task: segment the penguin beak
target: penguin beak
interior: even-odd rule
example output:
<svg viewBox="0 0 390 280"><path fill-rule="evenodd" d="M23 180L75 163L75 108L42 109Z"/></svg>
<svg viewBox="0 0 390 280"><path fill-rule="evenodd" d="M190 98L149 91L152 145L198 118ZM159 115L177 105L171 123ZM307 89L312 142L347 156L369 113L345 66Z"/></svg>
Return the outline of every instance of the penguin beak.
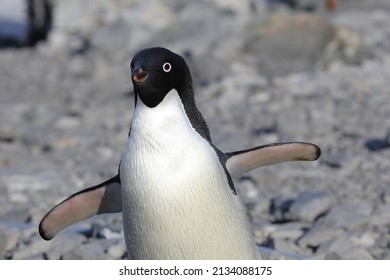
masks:
<svg viewBox="0 0 390 280"><path fill-rule="evenodd" d="M144 70L140 67L136 67L132 72L132 77L135 82L140 83L144 82L147 78L148 74L148 72Z"/></svg>

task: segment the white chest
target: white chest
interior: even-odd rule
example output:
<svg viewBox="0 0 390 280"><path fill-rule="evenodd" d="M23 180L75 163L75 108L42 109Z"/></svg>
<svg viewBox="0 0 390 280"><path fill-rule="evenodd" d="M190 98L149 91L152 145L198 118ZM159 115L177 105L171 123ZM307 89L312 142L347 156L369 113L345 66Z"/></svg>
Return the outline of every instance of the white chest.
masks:
<svg viewBox="0 0 390 280"><path fill-rule="evenodd" d="M230 190L225 173L213 148L194 130L189 121L176 91L172 90L156 108L148 108L139 99L134 116L129 140L122 158L120 174L121 173L123 216L126 242L130 258L152 259L237 258L255 258L254 243L246 216L238 199Z"/></svg>

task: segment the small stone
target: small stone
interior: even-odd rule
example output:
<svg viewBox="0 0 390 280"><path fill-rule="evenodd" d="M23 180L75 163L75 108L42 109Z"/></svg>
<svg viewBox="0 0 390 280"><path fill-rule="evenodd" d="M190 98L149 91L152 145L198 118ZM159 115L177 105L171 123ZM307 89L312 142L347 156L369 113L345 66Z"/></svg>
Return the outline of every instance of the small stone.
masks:
<svg viewBox="0 0 390 280"><path fill-rule="evenodd" d="M262 246L258 246L258 248L262 257L263 260L285 260L286 258L278 252L275 250L268 247Z"/></svg>
<svg viewBox="0 0 390 280"><path fill-rule="evenodd" d="M275 238L271 241L273 241L273 247L274 247L276 251L280 252L282 255L293 254L300 254L301 252L300 248L294 244L294 242L290 240L283 238Z"/></svg>
<svg viewBox="0 0 390 280"><path fill-rule="evenodd" d="M378 234L368 231L361 234L352 236L351 235L351 240L357 245L366 248L373 246L375 243L379 238Z"/></svg>
<svg viewBox="0 0 390 280"><path fill-rule="evenodd" d="M273 238L286 238L294 240L302 236L311 226L308 224L298 222L294 222L292 223L288 223L279 225L275 225L275 226L274 230L269 235Z"/></svg>
<svg viewBox="0 0 390 280"><path fill-rule="evenodd" d="M40 238L36 238L36 239L31 241L31 243L27 244L24 248L13 253L12 259L19 260L28 259L32 258L37 255L42 254L50 249L51 245L51 243L44 240Z"/></svg>
<svg viewBox="0 0 390 280"><path fill-rule="evenodd" d="M248 205L248 211L250 216L254 218L262 214L268 213L271 206L271 200L267 198L260 196L259 195L256 202Z"/></svg>
<svg viewBox="0 0 390 280"><path fill-rule="evenodd" d="M113 245L108 248L107 253L114 259L122 259L126 254L127 250L126 245L124 239L121 239L119 242Z"/></svg>
<svg viewBox="0 0 390 280"><path fill-rule="evenodd" d="M346 260L373 260L373 256L366 250L362 248L352 248L348 250L343 252L340 254L340 258Z"/></svg>
<svg viewBox="0 0 390 280"><path fill-rule="evenodd" d="M97 244L93 243L89 243L78 246L73 250L65 252L63 256L63 259L70 260L95 260L112 259L109 255L105 254L105 253L102 247Z"/></svg>
<svg viewBox="0 0 390 280"><path fill-rule="evenodd" d="M4 254L2 253L6 250L7 246L7 237L5 231L1 226L0 229L0 256Z"/></svg>
<svg viewBox="0 0 390 280"><path fill-rule="evenodd" d="M390 204L390 188L387 188L382 194L382 199L384 203L389 204Z"/></svg>
<svg viewBox="0 0 390 280"><path fill-rule="evenodd" d="M3 232L4 235L2 240L6 242L5 245L4 251L7 251L12 249L16 247L19 242L21 238L21 230L15 227L5 227L2 229L0 228L0 232L3 230ZM1 244L1 240L0 242Z"/></svg>
<svg viewBox="0 0 390 280"><path fill-rule="evenodd" d="M310 192L302 192L298 197L292 204L289 210L287 215L292 219L297 219L303 221L312 222L319 216L329 210L332 205L333 205L334 201L333 197L327 193L323 192L316 192L318 193Z"/></svg>
<svg viewBox="0 0 390 280"><path fill-rule="evenodd" d="M360 214L355 210L351 208L344 206L336 206L331 209L327 215L323 219L322 223L326 225L330 228L344 228L348 230L359 229L363 229L367 227L370 222L370 217L365 215Z"/></svg>
<svg viewBox="0 0 390 280"><path fill-rule="evenodd" d="M281 221L285 220L285 216L293 202L294 202L294 199L290 197L285 197L281 196L273 199L272 198L271 211L276 220Z"/></svg>
<svg viewBox="0 0 390 280"><path fill-rule="evenodd" d="M120 239L124 237L124 236L123 232L117 232L113 231L109 228L105 227L100 230L98 236L100 238L109 239L107 240L116 239Z"/></svg>
<svg viewBox="0 0 390 280"><path fill-rule="evenodd" d="M242 179L237 185L237 189L239 192L242 199L245 204L250 203L254 203L256 202L259 195L259 189L258 189L253 181L249 179Z"/></svg>
<svg viewBox="0 0 390 280"><path fill-rule="evenodd" d="M322 243L320 246L317 251L319 253L323 252L328 254L333 253L340 255L340 253L341 253L355 247L355 243L351 240L351 236L346 234L340 234L342 235L338 236L334 239L327 242Z"/></svg>
<svg viewBox="0 0 390 280"><path fill-rule="evenodd" d="M299 246L305 248L305 247L316 248L320 246L320 244L325 242L331 240L341 232L325 225L319 224L320 225L316 225L311 229L301 238L297 241L298 245Z"/></svg>
<svg viewBox="0 0 390 280"><path fill-rule="evenodd" d="M78 233L68 232L64 232L60 234L59 234L51 241L52 243L51 249L47 251L46 254L47 259L52 260L57 260L62 259L63 255L67 252L71 251L80 246L88 239L83 235Z"/></svg>
<svg viewBox="0 0 390 280"><path fill-rule="evenodd" d="M67 130L68 129L72 129L80 125L80 117L76 115L65 115L67 116L63 116L56 121L55 123L55 127L59 129Z"/></svg>

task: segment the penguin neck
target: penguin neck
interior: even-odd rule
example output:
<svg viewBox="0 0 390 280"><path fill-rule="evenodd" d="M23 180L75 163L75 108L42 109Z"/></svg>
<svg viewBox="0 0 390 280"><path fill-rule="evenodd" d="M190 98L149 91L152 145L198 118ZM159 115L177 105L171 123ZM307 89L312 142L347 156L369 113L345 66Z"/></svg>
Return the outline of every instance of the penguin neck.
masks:
<svg viewBox="0 0 390 280"><path fill-rule="evenodd" d="M204 138L211 144L212 144L210 132L207 124L201 113L197 107L194 97L194 93L192 85L192 78L190 73L188 70L187 76L186 74L182 86L182 87L178 89L179 96L184 107L184 109L194 129Z"/></svg>
<svg viewBox="0 0 390 280"><path fill-rule="evenodd" d="M170 90L166 95L162 101L156 107L155 106L156 110L160 110L156 108L165 106L172 97L173 94L179 97L181 102L180 106L182 106L188 119L195 131L199 134L211 144L211 138L209 129L205 120L200 112L196 106L192 85L191 74L187 74L182 86L178 90L174 89ZM148 107L142 102L137 93L135 95L135 111L137 111L137 107L142 106ZM149 109L154 109L153 107Z"/></svg>

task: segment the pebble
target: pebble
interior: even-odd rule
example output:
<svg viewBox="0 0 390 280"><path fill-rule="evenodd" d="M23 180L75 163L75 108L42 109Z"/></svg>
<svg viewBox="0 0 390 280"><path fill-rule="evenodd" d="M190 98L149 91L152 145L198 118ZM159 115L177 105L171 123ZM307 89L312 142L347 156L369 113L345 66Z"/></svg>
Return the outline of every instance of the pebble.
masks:
<svg viewBox="0 0 390 280"><path fill-rule="evenodd" d="M346 206L335 206L329 211L322 221L322 223L330 228L343 228L347 230L360 229L364 229L369 225L370 221L370 217L359 213L354 209L350 208Z"/></svg>
<svg viewBox="0 0 390 280"><path fill-rule="evenodd" d="M323 224L318 224L313 227L297 241L297 243L300 247L305 248L309 247L311 248L315 248L319 247L322 243L328 242L329 240L333 240L336 236L340 234L340 230L335 229Z"/></svg>
<svg viewBox="0 0 390 280"><path fill-rule="evenodd" d="M41 259L41 255L45 252L49 251L51 247L51 243L47 241L37 237L32 240L28 245L21 249L14 252L12 256L12 259L18 260L29 259L33 258L39 255L39 259Z"/></svg>
<svg viewBox="0 0 390 280"><path fill-rule="evenodd" d="M307 223L297 222L292 222L284 224L276 225L272 226L272 231L269 233L270 237L275 238L287 238L293 240L295 240L302 236L307 231L310 229L311 225Z"/></svg>
<svg viewBox="0 0 390 280"><path fill-rule="evenodd" d="M75 250L76 248L80 246L87 241L87 239L84 235L77 233L68 232L65 232L58 234L52 241L48 241L48 243L51 243L51 249L46 252L46 258L50 260L58 260L63 259L64 255L68 252Z"/></svg>
<svg viewBox="0 0 390 280"><path fill-rule="evenodd" d="M102 247L97 244L93 243L87 243L76 247L74 250L68 251L63 254L63 259L66 260L100 260L111 259L111 257L107 255L104 251Z"/></svg>
<svg viewBox="0 0 390 280"><path fill-rule="evenodd" d="M341 259L346 260L373 260L373 256L366 250L361 248L351 248L348 250L343 252L339 255Z"/></svg>
<svg viewBox="0 0 390 280"><path fill-rule="evenodd" d="M5 228L4 230L0 225L0 256L2 256L5 251L7 247L7 239L8 239L5 232Z"/></svg>
<svg viewBox="0 0 390 280"><path fill-rule="evenodd" d="M384 203L389 204L390 204L390 187L386 189L382 194L382 198Z"/></svg>
<svg viewBox="0 0 390 280"><path fill-rule="evenodd" d="M124 239L122 239L115 244L111 246L108 248L107 253L109 255L114 259L123 259L125 256L127 252L126 244L125 243Z"/></svg>
<svg viewBox="0 0 390 280"><path fill-rule="evenodd" d="M329 193L321 192L301 192L298 197L292 204L289 209L287 216L291 218L291 219L309 222L315 221L319 216L323 214L330 209L330 208L334 203L334 199Z"/></svg>

